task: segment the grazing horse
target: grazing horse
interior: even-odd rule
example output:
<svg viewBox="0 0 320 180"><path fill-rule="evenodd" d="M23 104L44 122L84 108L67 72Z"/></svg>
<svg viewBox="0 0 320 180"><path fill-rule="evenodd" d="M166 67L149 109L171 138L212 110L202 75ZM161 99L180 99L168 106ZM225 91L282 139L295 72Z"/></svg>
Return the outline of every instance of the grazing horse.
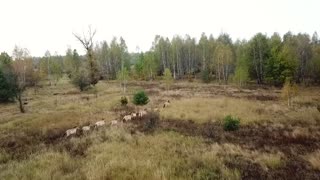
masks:
<svg viewBox="0 0 320 180"><path fill-rule="evenodd" d="M132 116L131 115L127 115L123 117L123 122L126 122L131 120L132 118Z"/></svg>
<svg viewBox="0 0 320 180"><path fill-rule="evenodd" d="M68 137L72 135L75 135L79 129L77 126L76 128L74 128L66 130L66 134L65 132L66 136L67 137Z"/></svg>
<svg viewBox="0 0 320 180"><path fill-rule="evenodd" d="M102 121L97 121L94 125L96 128L99 127L107 125L106 124L104 120L100 120Z"/></svg>

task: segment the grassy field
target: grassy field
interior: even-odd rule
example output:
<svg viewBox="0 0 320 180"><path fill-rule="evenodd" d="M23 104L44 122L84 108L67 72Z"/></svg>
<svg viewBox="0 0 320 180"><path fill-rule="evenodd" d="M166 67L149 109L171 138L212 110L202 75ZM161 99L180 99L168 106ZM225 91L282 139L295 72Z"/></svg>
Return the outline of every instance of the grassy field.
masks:
<svg viewBox="0 0 320 180"><path fill-rule="evenodd" d="M129 106L125 108L120 105L121 90L117 81L100 81L95 88L85 92L80 92L66 80L62 80L55 86L48 86L44 83L42 88L37 90L29 89L23 94L27 102L25 115L20 113L17 104L0 104L0 179L318 179L320 175L320 111L320 87L299 87L299 94L293 101L293 106L289 108L280 96L281 90L277 88L249 86L241 89L231 85L204 84L197 82L176 81L167 92L165 86L161 81L148 82L140 81L131 81L128 85ZM126 123L120 123L116 126L109 126L84 134L68 138L63 135L66 130L78 126L88 125L100 120L104 120L109 123L113 120L120 120L124 114L144 108L148 109L152 116ZM223 118L228 115L240 117L240 130L232 132L223 131L222 124ZM134 91L144 89L150 98L149 104L143 107L135 107L131 102ZM168 99L171 103L169 107L162 108L163 104ZM150 118L156 119L156 123L150 126ZM159 113L150 112L156 108L160 109Z"/></svg>

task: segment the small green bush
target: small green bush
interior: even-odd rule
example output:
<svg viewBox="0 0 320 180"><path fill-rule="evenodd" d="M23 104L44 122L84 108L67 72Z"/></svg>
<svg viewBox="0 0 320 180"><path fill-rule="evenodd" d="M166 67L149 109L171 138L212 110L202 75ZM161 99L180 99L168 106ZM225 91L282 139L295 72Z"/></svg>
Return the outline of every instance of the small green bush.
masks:
<svg viewBox="0 0 320 180"><path fill-rule="evenodd" d="M71 80L72 84L73 84L81 90L79 91L82 91L87 90L90 86L90 80L89 75L87 70L83 68L82 67L79 71L75 71L72 75L72 79Z"/></svg>
<svg viewBox="0 0 320 180"><path fill-rule="evenodd" d="M149 102L149 98L148 97L144 91L140 91L136 93L133 98L133 103L136 105L145 105Z"/></svg>
<svg viewBox="0 0 320 180"><path fill-rule="evenodd" d="M206 69L202 71L201 74L201 78L204 83L210 83L211 79L210 78L210 74L209 70Z"/></svg>
<svg viewBox="0 0 320 180"><path fill-rule="evenodd" d="M231 117L233 116L229 115L224 118L223 127L225 131L234 131L239 129L240 121L240 119L236 117Z"/></svg>
<svg viewBox="0 0 320 180"><path fill-rule="evenodd" d="M13 74L11 73L4 73L0 68L0 102L5 102L14 101L15 96L15 92L16 90L13 83Z"/></svg>
<svg viewBox="0 0 320 180"><path fill-rule="evenodd" d="M128 103L128 101L127 97L123 96L124 97L121 97L120 101L122 106L126 106Z"/></svg>

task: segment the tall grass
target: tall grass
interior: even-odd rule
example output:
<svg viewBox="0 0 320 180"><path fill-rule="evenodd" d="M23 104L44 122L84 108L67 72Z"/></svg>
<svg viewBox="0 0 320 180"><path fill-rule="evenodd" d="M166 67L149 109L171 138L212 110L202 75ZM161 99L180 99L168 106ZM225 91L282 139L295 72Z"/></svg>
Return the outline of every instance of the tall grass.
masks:
<svg viewBox="0 0 320 180"><path fill-rule="evenodd" d="M168 108L161 110L161 115L162 119L169 119L192 120L196 122L201 123L210 121L217 122L221 122L225 116L230 114L236 116L240 118L242 124L261 123L266 121L287 123L302 122L310 124L320 123L320 114L315 107L295 109L288 109L285 105L280 102L263 102L255 101L244 99L239 99L224 97L218 97L216 98L189 98L183 99L176 101L172 101L171 106Z"/></svg>
<svg viewBox="0 0 320 180"><path fill-rule="evenodd" d="M317 169L315 170L320 170L320 150L315 150L317 151L308 154L303 157L311 164L312 168Z"/></svg>

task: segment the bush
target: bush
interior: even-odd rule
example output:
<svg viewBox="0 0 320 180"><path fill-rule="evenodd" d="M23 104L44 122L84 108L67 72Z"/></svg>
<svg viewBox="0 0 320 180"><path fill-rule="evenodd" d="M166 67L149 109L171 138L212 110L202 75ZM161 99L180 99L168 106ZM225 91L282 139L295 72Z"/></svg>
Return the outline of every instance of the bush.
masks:
<svg viewBox="0 0 320 180"><path fill-rule="evenodd" d="M205 83L209 83L211 81L210 77L210 73L208 69L206 69L202 71L201 74L202 81Z"/></svg>
<svg viewBox="0 0 320 180"><path fill-rule="evenodd" d="M82 91L83 91L87 89L90 85L90 81L88 72L84 69L83 68L78 71L79 72L74 72L72 76L72 80L71 78L72 84L73 84L79 88L81 92Z"/></svg>
<svg viewBox="0 0 320 180"><path fill-rule="evenodd" d="M140 91L136 93L133 98L133 103L136 105L145 105L149 102L149 98L148 97L145 93L144 91Z"/></svg>
<svg viewBox="0 0 320 180"><path fill-rule="evenodd" d="M224 118L224 122L223 127L225 131L234 131L239 129L240 121L240 119L236 117L231 117L233 116L229 115Z"/></svg>
<svg viewBox="0 0 320 180"><path fill-rule="evenodd" d="M10 77L14 76L9 73L6 74L2 72L1 68L0 70L0 102L4 102L13 101L15 97L15 89L13 83L12 84L13 79Z"/></svg>
<svg viewBox="0 0 320 180"><path fill-rule="evenodd" d="M128 101L127 97L123 96L124 97L121 97L120 101L122 106L126 106L128 103Z"/></svg>

